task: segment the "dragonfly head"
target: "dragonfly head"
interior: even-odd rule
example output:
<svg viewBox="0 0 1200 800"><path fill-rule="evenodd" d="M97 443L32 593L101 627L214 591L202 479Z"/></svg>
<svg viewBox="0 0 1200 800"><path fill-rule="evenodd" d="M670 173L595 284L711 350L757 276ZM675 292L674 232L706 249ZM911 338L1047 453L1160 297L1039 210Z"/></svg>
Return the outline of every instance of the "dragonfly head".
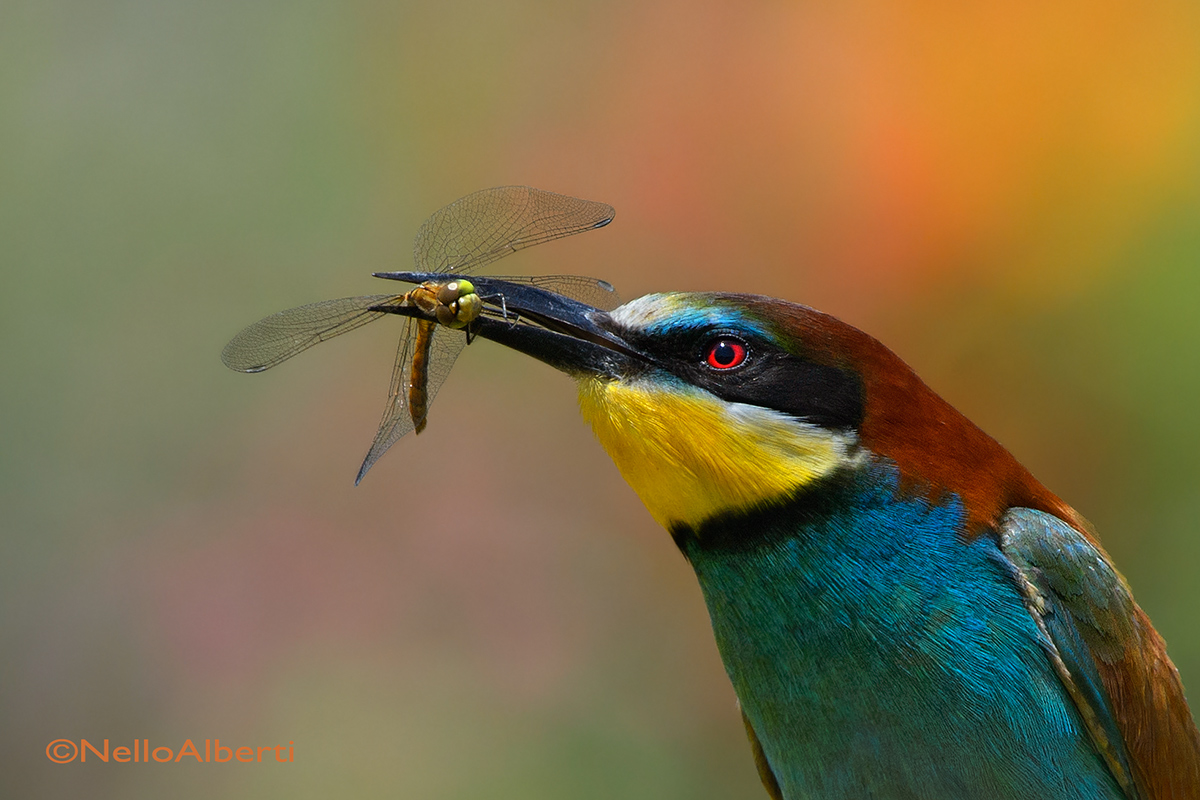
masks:
<svg viewBox="0 0 1200 800"><path fill-rule="evenodd" d="M435 312L439 323L453 329L462 329L477 319L483 311L483 302L472 283L463 277L440 285L426 284L430 288L436 288L437 307Z"/></svg>

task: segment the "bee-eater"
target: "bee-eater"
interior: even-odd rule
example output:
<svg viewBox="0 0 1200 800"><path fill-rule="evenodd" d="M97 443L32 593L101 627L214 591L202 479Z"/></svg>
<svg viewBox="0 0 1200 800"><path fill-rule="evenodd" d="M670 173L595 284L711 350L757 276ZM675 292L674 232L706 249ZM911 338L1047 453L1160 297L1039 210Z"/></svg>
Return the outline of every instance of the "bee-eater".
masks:
<svg viewBox="0 0 1200 800"><path fill-rule="evenodd" d="M479 293L505 295L506 319L482 318L476 333L531 355L577 378L582 415L653 517L668 530L699 578L722 659L741 706L754 757L772 798L1099 799L1179 800L1200 797L1200 738L1166 647L1084 519L1034 478L1011 454L928 387L896 354L857 328L804 306L759 296L727 294L657 294L644 296L607 313L544 291L482 278Z"/></svg>

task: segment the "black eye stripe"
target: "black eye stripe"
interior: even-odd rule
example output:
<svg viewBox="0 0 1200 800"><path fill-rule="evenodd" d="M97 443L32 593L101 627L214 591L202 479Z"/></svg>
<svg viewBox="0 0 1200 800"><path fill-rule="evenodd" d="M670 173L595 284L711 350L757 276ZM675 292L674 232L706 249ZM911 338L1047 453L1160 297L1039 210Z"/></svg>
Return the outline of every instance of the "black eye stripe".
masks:
<svg viewBox="0 0 1200 800"><path fill-rule="evenodd" d="M741 332L723 327L714 329L647 333L623 328L620 333L632 346L644 349L654 357L656 369L662 369L725 400L774 409L815 424L834 429L855 429L862 423L864 396L861 380L853 371L817 363L797 354L783 350L768 339L749 331ZM747 358L736 367L726 367L723 360L715 366L708 362L709 348L720 340L738 341L746 347Z"/></svg>

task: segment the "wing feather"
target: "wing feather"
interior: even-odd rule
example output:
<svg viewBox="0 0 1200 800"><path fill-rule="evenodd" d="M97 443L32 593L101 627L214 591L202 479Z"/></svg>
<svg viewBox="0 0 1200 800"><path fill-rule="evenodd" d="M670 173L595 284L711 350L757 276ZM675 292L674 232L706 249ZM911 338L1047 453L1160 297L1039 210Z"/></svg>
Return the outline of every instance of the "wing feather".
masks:
<svg viewBox="0 0 1200 800"><path fill-rule="evenodd" d="M1187 704L1178 672L1166 654L1165 645L1103 549L1080 531L1055 516L1025 507L1007 510L1000 524L1001 549L1014 565L1018 584L1032 615L1048 638L1050 655L1103 757L1131 800L1195 800L1200 797L1200 737Z"/></svg>

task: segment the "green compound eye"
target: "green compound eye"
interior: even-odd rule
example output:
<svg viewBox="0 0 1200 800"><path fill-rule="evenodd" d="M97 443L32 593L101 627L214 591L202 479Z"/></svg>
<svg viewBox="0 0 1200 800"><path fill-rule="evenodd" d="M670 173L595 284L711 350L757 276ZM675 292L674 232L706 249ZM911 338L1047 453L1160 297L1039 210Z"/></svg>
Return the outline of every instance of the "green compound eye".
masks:
<svg viewBox="0 0 1200 800"><path fill-rule="evenodd" d="M475 289L472 283L464 279L457 279L441 286L437 293L438 302L444 305L450 305L455 301L465 296L470 295L475 293Z"/></svg>
<svg viewBox="0 0 1200 800"><path fill-rule="evenodd" d="M477 319L480 315L482 310L482 300L478 294L473 292L459 298L451 307L455 314L456 323L451 327L463 327Z"/></svg>

